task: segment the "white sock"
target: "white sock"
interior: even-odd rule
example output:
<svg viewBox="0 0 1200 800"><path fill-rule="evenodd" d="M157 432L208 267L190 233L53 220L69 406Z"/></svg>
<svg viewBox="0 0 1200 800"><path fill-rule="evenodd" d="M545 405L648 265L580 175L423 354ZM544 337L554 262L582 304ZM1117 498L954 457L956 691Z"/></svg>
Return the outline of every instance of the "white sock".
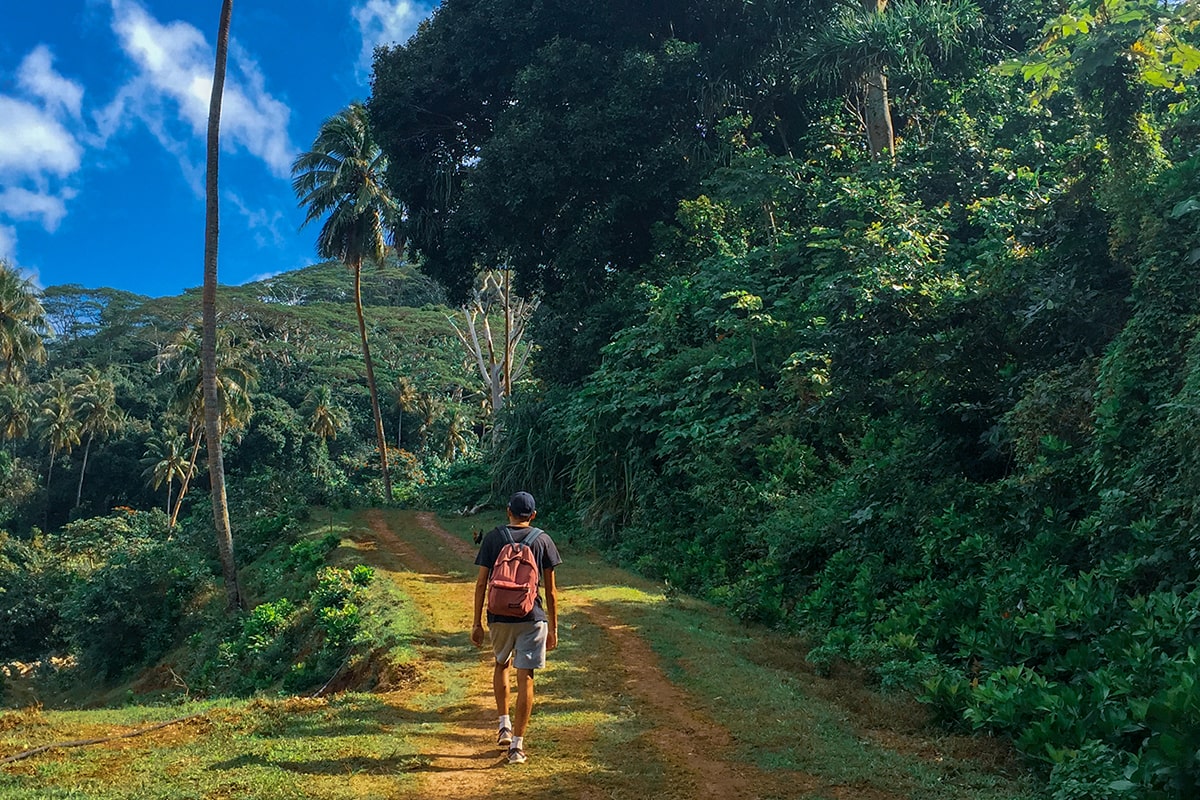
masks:
<svg viewBox="0 0 1200 800"><path fill-rule="evenodd" d="M509 715L504 715L499 717L499 728L507 728L511 730L512 727L510 717Z"/></svg>
<svg viewBox="0 0 1200 800"><path fill-rule="evenodd" d="M518 736L514 736L510 749L523 750L523 737Z"/></svg>

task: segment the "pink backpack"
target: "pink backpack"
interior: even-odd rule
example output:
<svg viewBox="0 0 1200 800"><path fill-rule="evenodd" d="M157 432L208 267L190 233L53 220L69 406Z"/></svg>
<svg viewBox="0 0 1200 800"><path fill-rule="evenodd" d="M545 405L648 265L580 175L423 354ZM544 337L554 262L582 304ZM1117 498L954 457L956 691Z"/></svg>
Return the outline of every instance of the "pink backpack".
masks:
<svg viewBox="0 0 1200 800"><path fill-rule="evenodd" d="M487 607L489 612L496 615L518 618L528 616L533 610L538 593L539 571L536 557L530 545L544 532L534 527L521 542L514 541L508 528L502 527L507 542L502 548L491 571L487 597Z"/></svg>

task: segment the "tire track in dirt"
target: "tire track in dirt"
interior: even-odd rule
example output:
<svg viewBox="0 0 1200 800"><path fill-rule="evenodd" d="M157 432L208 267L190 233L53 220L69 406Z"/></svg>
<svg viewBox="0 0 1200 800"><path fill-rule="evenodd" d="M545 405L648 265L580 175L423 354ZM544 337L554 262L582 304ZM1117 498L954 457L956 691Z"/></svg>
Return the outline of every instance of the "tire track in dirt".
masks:
<svg viewBox="0 0 1200 800"><path fill-rule="evenodd" d="M898 800L899 796L864 787L832 786L817 777L799 772L767 773L754 766L732 760L732 737L729 731L703 712L695 709L695 700L668 679L650 645L633 630L593 603L570 600L566 601L585 613L591 623L603 631L614 651L613 668L621 673L627 692L638 700L639 712L654 723L645 736L670 770L672 783L683 790L683 795L696 800L757 800L768 797L799 797L819 790L839 800ZM439 525L434 514L420 512L415 519L423 531L436 537L444 548L469 563L475 555L474 548Z"/></svg>
<svg viewBox="0 0 1200 800"><path fill-rule="evenodd" d="M476 554L476 549L444 529L437 521L436 515L428 512L421 512L414 515L418 525L425 531L437 537L443 545L457 555L466 558L468 562L473 564Z"/></svg>
<svg viewBox="0 0 1200 800"><path fill-rule="evenodd" d="M491 731L488 721L494 717L490 686L474 678L479 669L479 659L447 661L445 639L466 629L469 612L460 612L461 620L447 618L448 607L432 607L434 598L419 585L428 582L421 576L438 576L440 591L445 591L451 584L440 583L447 571L400 538L391 528L381 511L372 508L363 514L374 542L359 540L381 561L410 571L414 577L392 576L406 586L409 594L433 623L428 641L418 647L424 660L435 661L452 673L468 672L469 695L459 705L435 709L448 720L437 731L420 735L421 764L411 771L426 776L415 796L423 798L454 798L458 800L483 800L494 796L502 774L503 760L499 751L485 746ZM410 709L418 702L418 692L400 692L384 696L388 703ZM452 583L458 596L469 596L470 582L464 580ZM462 675L450 674L448 681L462 680ZM428 530L428 522L421 522L421 527Z"/></svg>
<svg viewBox="0 0 1200 800"><path fill-rule="evenodd" d="M825 785L818 778L800 773L789 775L785 784L750 765L737 763L729 759L732 735L713 719L691 707L694 701L679 687L671 683L659 666L659 659L647 643L631 628L589 603L582 608L593 623L602 628L618 653L627 691L639 700L639 712L655 720L655 725L646 735L656 749L677 774L675 781L683 785L687 796L701 800L731 798L735 800L755 800L762 797L795 797L799 793L809 793Z"/></svg>
<svg viewBox="0 0 1200 800"><path fill-rule="evenodd" d="M409 569L417 573L430 574L440 574L444 571L432 561L421 554L413 547L402 540L389 527L381 511L377 509L369 509L363 514L373 536L373 542L356 537L358 543L366 546L367 551L374 551L393 556Z"/></svg>

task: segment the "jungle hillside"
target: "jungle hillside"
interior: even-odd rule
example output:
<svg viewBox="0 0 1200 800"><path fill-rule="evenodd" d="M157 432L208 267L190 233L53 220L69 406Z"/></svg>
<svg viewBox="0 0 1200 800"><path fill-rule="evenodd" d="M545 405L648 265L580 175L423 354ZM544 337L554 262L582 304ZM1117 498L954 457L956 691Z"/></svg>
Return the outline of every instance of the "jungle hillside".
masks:
<svg viewBox="0 0 1200 800"><path fill-rule="evenodd" d="M470 528L495 524L510 492L533 492L545 527L581 561L579 639L597 634L660 665L658 701L618 685L561 720L558 756L605 745L605 769L559 774L568 796L705 796L713 785L750 797L1043 797L1055 800L1184 799L1200 795L1200 4L1151 0L666 0L445 0L408 42L375 50L369 99L334 110L292 168L300 216L320 231L314 265L241 286L217 286L206 339L201 290L155 299L115 289L36 285L0 264L0 664L0 702L24 710L206 702L219 731L301 737L283 717L344 692L346 706L318 706L324 720L363 714L387 730L440 721L449 699L397 712L385 692L429 691L435 669L449 696L467 677L447 643L467 641L438 611L437 585L392 574L467 575ZM889 758L833 751L819 764L780 744L810 709L735 681L762 724L739 721L716 675L742 672L801 695L852 675L874 710L919 707L923 741L988 743L991 778L949 778ZM704 728L707 717L670 717L674 707L724 709L734 745L712 741L729 782L706 784L695 753L663 731ZM577 671L603 682L615 674L580 652L557 676L565 716ZM713 632L766 655L754 663L719 661ZM386 769L438 772L441 762L407 751L382 758ZM592 724L633 706L660 719L644 728ZM39 720L30 710L0 714L0 739ZM375 774L378 753L347 766ZM619 777L623 751L641 777ZM865 780L873 765L904 778ZM669 755L646 767L641 748ZM834 761L860 771L830 777Z"/></svg>

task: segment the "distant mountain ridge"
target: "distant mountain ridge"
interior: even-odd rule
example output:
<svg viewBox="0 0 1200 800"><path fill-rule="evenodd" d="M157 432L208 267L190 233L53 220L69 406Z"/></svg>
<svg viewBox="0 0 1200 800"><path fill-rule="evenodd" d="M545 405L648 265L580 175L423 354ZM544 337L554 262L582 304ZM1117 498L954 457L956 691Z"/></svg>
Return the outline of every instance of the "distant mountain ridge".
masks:
<svg viewBox="0 0 1200 800"><path fill-rule="evenodd" d="M353 303L352 276L347 268L338 262L331 261L319 263L225 290L232 294L252 291L259 300L290 305L308 305L316 302ZM444 305L447 301L445 290L434 280L409 263L389 258L380 268L365 267L362 276L362 292L364 305L423 307L429 305ZM188 295L199 290L189 290Z"/></svg>
<svg viewBox="0 0 1200 800"><path fill-rule="evenodd" d="M168 321L169 326L178 327L199 310L199 287L188 289L178 295L151 297L125 290L106 287L90 288L75 284L61 284L44 288L41 299L58 339L69 341L93 335L114 322L134 318ZM353 304L353 284L351 272L338 261L326 261L237 286L221 286L217 303L223 308L256 305L300 307L321 304ZM381 267L365 267L362 276L363 303L365 307L418 308L447 305L445 289L413 265L390 258Z"/></svg>

